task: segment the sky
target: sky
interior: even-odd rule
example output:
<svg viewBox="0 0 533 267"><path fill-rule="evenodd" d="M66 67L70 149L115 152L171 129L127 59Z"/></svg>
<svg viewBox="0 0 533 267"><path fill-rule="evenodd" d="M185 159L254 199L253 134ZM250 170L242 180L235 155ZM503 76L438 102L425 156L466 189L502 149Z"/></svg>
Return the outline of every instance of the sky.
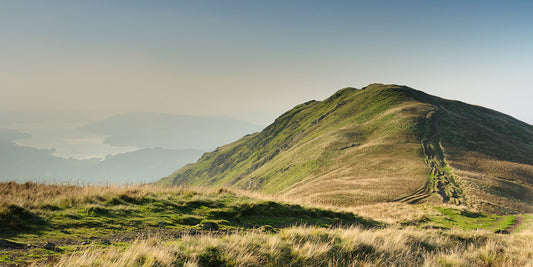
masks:
<svg viewBox="0 0 533 267"><path fill-rule="evenodd" d="M265 125L290 108L312 99L323 100L345 86L360 88L372 83L391 83L405 85L434 95L492 108L533 124L533 113L530 108L533 97L533 1L317 1L313 0L223 1L28 1L0 1L0 111L20 111L110 114L145 111L195 115L223 115Z"/></svg>

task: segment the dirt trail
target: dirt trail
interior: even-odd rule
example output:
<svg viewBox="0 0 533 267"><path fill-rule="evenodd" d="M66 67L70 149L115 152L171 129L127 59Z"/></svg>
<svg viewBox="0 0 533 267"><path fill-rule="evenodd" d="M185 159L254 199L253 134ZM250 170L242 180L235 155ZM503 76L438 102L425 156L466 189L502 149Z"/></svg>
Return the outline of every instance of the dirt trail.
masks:
<svg viewBox="0 0 533 267"><path fill-rule="evenodd" d="M444 203L449 202L450 198L446 194L445 189L445 185L443 181L444 172L440 171L438 167L439 163L436 157L436 152L432 145L432 141L438 136L442 133L442 129L439 123L443 116L439 114L438 115L436 111L432 116L437 116L435 120L434 120L432 124L433 134L425 140L423 142L424 152L427 158L428 165L431 169L432 174L437 178L435 179L437 192L442 198Z"/></svg>
<svg viewBox="0 0 533 267"><path fill-rule="evenodd" d="M427 198L433 193L437 193L442 199L444 203L450 202L451 201L456 204L460 204L463 202L462 197L462 191L451 174L444 170L446 166L442 149L440 145L440 137L442 134L442 127L440 126L440 122L444 115L440 109L429 112L426 116L427 120L432 120L431 127L431 134L422 141L423 150L426 158L426 163L431 170L431 179L422 187L416 190L414 193L395 200L401 202L413 204L421 201Z"/></svg>
<svg viewBox="0 0 533 267"><path fill-rule="evenodd" d="M521 216L517 216L515 219L515 220L514 224L510 225L510 226L503 230L499 230L495 233L504 234L512 234L515 230L517 228L523 223L524 219L525 218Z"/></svg>

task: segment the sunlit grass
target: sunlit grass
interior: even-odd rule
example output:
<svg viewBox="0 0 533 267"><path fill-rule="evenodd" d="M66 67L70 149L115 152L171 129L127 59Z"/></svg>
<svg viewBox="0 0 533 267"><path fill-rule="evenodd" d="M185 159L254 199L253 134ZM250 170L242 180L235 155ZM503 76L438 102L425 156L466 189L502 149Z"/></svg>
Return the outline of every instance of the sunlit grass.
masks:
<svg viewBox="0 0 533 267"><path fill-rule="evenodd" d="M385 203L337 209L327 205L314 206L292 200L286 196L274 196L253 192L222 189L144 186L68 186L33 184L2 183L0 187L0 201L1 238L34 246L29 248L0 251L0 263L25 263L34 262L38 265L85 266L207 266L212 265L245 266L326 266L335 265L352 266L365 265L426 265L435 266L456 263L460 265L521 264L531 259L533 254L523 250L531 244L532 216L520 215L526 219L514 234L508 235L495 234L495 230L502 229L513 223L515 216L503 216L479 213L451 206L411 205L400 203ZM202 222L216 222L220 230L202 230ZM43 249L47 242L56 243L58 251Z"/></svg>
<svg viewBox="0 0 533 267"><path fill-rule="evenodd" d="M524 231L515 235L508 236L498 235L484 231L462 231L422 230L414 228L391 228L375 230L366 230L355 227L329 229L309 227L294 227L282 230L276 235L254 232L222 236L207 235L201 236L185 236L179 240L163 241L158 236L147 240L139 240L126 247L92 248L66 256L60 259L58 266L174 266L358 266L362 265L411 266L531 266L533 255L527 248L533 247L533 236L531 230Z"/></svg>

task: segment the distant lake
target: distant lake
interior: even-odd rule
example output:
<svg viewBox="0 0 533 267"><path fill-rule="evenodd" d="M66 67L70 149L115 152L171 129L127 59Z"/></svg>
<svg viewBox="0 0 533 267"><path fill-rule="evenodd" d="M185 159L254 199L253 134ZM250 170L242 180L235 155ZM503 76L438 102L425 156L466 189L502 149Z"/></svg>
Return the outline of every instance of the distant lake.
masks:
<svg viewBox="0 0 533 267"><path fill-rule="evenodd" d="M18 145L44 149L55 149L53 155L58 157L82 159L99 158L104 159L106 155L114 155L120 153L131 152L140 149L132 146L115 146L103 143L104 139L109 136L98 134L84 132L76 129L87 122L71 122L45 121L43 122L35 122L13 123L6 125L2 125L2 127L30 134L32 138L19 139L12 141Z"/></svg>

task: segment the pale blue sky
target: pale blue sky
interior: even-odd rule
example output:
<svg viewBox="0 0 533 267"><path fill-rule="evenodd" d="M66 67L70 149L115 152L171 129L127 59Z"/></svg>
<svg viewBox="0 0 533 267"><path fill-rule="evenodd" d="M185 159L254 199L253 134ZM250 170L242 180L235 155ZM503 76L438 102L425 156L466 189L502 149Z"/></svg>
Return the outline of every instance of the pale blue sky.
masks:
<svg viewBox="0 0 533 267"><path fill-rule="evenodd" d="M533 1L256 1L241 1L0 1L0 110L65 111L119 113L134 111L154 111L180 114L225 115L265 124L299 103L312 99L320 100L347 86L362 87L374 82L403 84L436 95L493 108L533 124L533 114L530 107L533 97Z"/></svg>

